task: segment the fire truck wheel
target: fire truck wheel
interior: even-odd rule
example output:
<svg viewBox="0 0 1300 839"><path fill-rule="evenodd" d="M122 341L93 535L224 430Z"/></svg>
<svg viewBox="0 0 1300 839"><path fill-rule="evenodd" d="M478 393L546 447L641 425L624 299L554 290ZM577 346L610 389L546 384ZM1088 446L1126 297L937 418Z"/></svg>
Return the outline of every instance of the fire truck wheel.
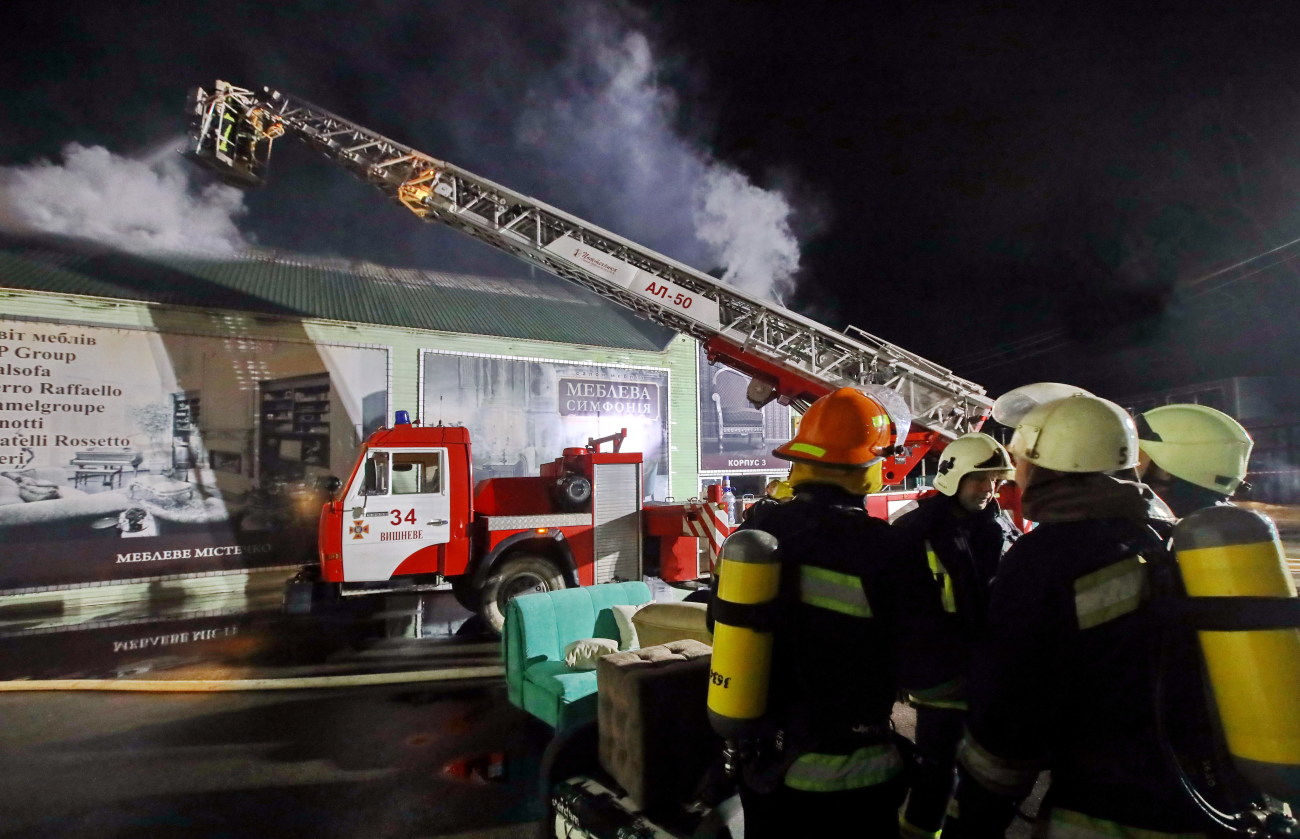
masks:
<svg viewBox="0 0 1300 839"><path fill-rule="evenodd" d="M482 588L479 603L479 611L485 621L494 632L500 634L504 627L505 605L511 599L517 595L558 590L565 587L565 581L559 569L549 560L536 555L522 554L509 559L495 567L490 573Z"/></svg>
<svg viewBox="0 0 1300 839"><path fill-rule="evenodd" d="M480 605L478 593L473 585L471 576L467 574L451 578L451 588L453 596L460 606L471 612L477 611Z"/></svg>

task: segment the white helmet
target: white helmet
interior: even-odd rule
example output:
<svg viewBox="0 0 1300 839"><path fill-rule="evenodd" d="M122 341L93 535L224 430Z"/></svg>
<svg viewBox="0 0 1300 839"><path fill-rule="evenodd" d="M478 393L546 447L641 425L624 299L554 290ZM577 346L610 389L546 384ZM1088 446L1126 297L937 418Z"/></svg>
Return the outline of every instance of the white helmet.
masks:
<svg viewBox="0 0 1300 839"><path fill-rule="evenodd" d="M1018 423L1008 448L1013 455L1043 468L1069 473L1109 472L1134 467L1138 461L1138 437L1134 421L1125 410L1113 402L1091 395L1077 393L1072 396L1044 403L1030 410Z"/></svg>
<svg viewBox="0 0 1300 839"><path fill-rule="evenodd" d="M1141 450L1158 466L1175 477L1216 493L1232 495L1246 477L1248 462L1253 442L1244 428L1231 416L1210 407L1196 404L1175 404L1153 408L1142 415L1138 423Z"/></svg>
<svg viewBox="0 0 1300 839"><path fill-rule="evenodd" d="M1053 382L1040 382L1021 386L1009 391L996 399L992 407L992 417L996 422L1014 429L1023 417L1036 407L1047 402L1079 394L1090 395L1086 390L1075 386Z"/></svg>
<svg viewBox="0 0 1300 839"><path fill-rule="evenodd" d="M945 495L954 497L964 476L974 473L990 473L990 477L996 479L1009 479L1014 472L1008 452L996 439L985 433L973 432L964 435L949 443L942 451L934 484L935 488Z"/></svg>

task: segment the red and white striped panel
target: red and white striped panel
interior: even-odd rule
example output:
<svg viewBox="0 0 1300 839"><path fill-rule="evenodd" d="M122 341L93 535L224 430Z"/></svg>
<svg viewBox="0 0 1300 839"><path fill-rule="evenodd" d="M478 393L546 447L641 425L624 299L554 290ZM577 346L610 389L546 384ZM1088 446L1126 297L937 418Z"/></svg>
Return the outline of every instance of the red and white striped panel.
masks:
<svg viewBox="0 0 1300 839"><path fill-rule="evenodd" d="M735 529L728 517L722 510L709 503L699 503L690 505L688 511L698 515L683 517L684 528L683 535L694 536L704 541L708 555L710 568L715 567L722 543Z"/></svg>

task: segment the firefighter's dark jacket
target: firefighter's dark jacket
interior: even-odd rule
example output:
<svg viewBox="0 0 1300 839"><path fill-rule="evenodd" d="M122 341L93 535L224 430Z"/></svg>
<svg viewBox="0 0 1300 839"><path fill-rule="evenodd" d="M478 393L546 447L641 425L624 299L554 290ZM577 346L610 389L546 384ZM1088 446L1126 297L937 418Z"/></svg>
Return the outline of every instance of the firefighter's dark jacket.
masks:
<svg viewBox="0 0 1300 839"><path fill-rule="evenodd" d="M887 727L899 687L926 689L952 679L952 660L907 654L912 648L927 649L941 631L937 606L933 607L923 561L900 561L901 546L887 522L867 516L861 495L854 495L832 484L802 483L788 502L767 506L743 524L742 529L761 529L777 537L782 568L780 620L776 628L769 707L785 730L805 731L812 740L799 743L800 750L838 752L852 727ZM802 565L860 579L871 617L853 616L803 603L800 594L801 569Z"/></svg>
<svg viewBox="0 0 1300 839"><path fill-rule="evenodd" d="M1174 516L1145 486L1099 474L1062 476L1030 487L1022 496L1026 517L1039 523L1005 554L992 589L985 639L977 645L968 683L970 714L961 756L964 779L958 794L963 836L997 834L1003 825L989 825L987 831L966 822L989 810L979 800L989 792L1008 802L1027 794L1039 769L1051 769L1050 806L1134 827L1167 831L1193 830L1198 823L1159 749L1152 699L1159 635L1146 595L1150 567L1136 556L1135 546L1151 544L1151 531L1167 536Z"/></svg>
<svg viewBox="0 0 1300 839"><path fill-rule="evenodd" d="M937 493L918 501L917 507L895 520L893 526L906 545L908 557L920 556L932 580L933 596L945 609L947 630L943 643L968 651L970 642L983 632L990 585L1002 556L1021 534L993 500L982 510L971 512L964 509L956 498ZM927 557L927 550L933 552L936 563Z"/></svg>

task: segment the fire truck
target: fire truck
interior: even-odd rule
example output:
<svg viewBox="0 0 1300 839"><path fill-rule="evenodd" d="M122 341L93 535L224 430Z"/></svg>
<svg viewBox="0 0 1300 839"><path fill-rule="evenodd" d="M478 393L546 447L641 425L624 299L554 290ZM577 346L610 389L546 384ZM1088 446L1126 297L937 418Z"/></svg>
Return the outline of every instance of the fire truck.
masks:
<svg viewBox="0 0 1300 839"><path fill-rule="evenodd" d="M253 90L218 81L210 92L198 87L189 95L190 143L186 154L233 184L246 187L264 183L275 139L290 134L394 200L419 219L449 226L701 342L709 362L726 365L750 377L746 398L757 408L775 401L801 409L840 386L869 389L890 412L899 444L882 468L885 486L897 486L928 452L983 424L993 405L981 386L853 326L838 332L548 205L368 130L308 103L271 89ZM468 429L417 424L400 411L393 427L379 430L366 441L349 478L339 483L319 519L319 563L308 572L315 585L346 594L390 590L402 584L450 582L458 599L500 629L505 600L526 591L640 578L649 567L666 581L688 581L707 575L707 564L697 561L697 539L704 538L713 554L732 524L710 503L658 504L642 501L640 456L620 451L621 435L569 449L533 477L471 481Z"/></svg>
<svg viewBox="0 0 1300 839"><path fill-rule="evenodd" d="M631 579L650 573L668 582L688 582L698 578L698 536L704 535L715 549L731 530L731 523L717 505L642 502L641 454L620 451L627 430L568 449L552 462L541 465L538 476L493 478L473 483L470 432L462 426L415 426L406 411L397 411L393 427L378 429L367 439L352 473L325 505L318 523L319 565L310 567L298 582L326 586L341 594L415 589L449 580L456 598L498 632L503 627L505 602L521 593Z"/></svg>

